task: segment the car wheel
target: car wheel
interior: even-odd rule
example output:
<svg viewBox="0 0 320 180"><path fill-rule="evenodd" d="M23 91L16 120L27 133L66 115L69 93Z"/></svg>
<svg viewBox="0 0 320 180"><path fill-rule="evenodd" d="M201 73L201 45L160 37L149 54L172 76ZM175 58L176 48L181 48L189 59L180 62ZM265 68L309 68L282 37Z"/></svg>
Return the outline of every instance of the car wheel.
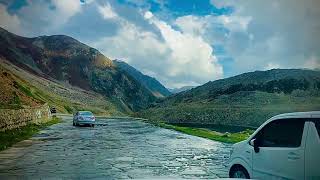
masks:
<svg viewBox="0 0 320 180"><path fill-rule="evenodd" d="M73 126L75 126L75 123L73 121Z"/></svg>
<svg viewBox="0 0 320 180"><path fill-rule="evenodd" d="M92 124L91 127L94 127L96 125Z"/></svg>
<svg viewBox="0 0 320 180"><path fill-rule="evenodd" d="M230 178L248 179L250 179L250 177L246 169L241 166L235 166L232 168L231 169L229 174Z"/></svg>

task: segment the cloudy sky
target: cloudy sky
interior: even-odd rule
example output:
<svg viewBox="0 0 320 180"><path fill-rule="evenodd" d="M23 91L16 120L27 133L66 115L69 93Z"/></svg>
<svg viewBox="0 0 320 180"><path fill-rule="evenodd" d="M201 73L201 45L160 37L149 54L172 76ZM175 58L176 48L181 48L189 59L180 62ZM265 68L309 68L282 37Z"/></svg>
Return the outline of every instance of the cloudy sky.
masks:
<svg viewBox="0 0 320 180"><path fill-rule="evenodd" d="M277 68L320 68L320 0L185 0L0 0L0 26L17 34L30 37L42 35L64 34L69 35L99 50L110 59L119 59L127 62L144 73L156 78L166 86L171 88L189 85L199 85L209 81L232 76L244 72Z"/></svg>

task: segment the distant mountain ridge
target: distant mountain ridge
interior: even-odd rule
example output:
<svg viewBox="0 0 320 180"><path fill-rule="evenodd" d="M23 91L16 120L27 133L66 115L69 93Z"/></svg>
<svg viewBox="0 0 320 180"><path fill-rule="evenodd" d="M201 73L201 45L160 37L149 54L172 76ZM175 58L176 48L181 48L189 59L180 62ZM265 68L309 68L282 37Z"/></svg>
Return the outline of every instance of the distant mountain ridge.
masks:
<svg viewBox="0 0 320 180"><path fill-rule="evenodd" d="M182 86L184 87L177 88L169 89L171 93L175 93L174 94L189 90L196 87L197 86Z"/></svg>
<svg viewBox="0 0 320 180"><path fill-rule="evenodd" d="M68 36L63 35L43 36L32 38L27 38L18 36L0 28L0 56L13 64L30 72L46 78L60 81L88 90L92 90L105 96L115 103L135 111L147 107L152 102L157 99L153 94L130 75L115 66L111 60L103 55L97 50L86 45Z"/></svg>
<svg viewBox="0 0 320 180"><path fill-rule="evenodd" d="M140 112L141 116L156 121L163 121L171 123L201 124L249 126L258 126L271 116L282 113L298 111L311 111L320 109L320 71L313 70L291 69L272 69L274 70L249 72L232 77L209 82L201 86L196 87L190 90L173 95L161 101L144 111Z"/></svg>
<svg viewBox="0 0 320 180"><path fill-rule="evenodd" d="M163 98L164 97L171 95L171 92L165 87L157 80L154 78L144 74L139 71L125 62L120 60L114 60L113 63L121 69L128 73L153 93L155 96Z"/></svg>

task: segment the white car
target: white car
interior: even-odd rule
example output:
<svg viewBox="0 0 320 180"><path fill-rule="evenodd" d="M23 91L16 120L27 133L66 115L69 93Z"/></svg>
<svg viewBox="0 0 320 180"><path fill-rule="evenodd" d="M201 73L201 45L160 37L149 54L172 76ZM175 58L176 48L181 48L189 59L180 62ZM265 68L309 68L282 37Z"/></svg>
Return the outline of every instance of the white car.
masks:
<svg viewBox="0 0 320 180"><path fill-rule="evenodd" d="M95 117L92 112L88 111L79 111L77 112L76 112L73 118L73 126L88 125L92 127L94 127L95 123Z"/></svg>
<svg viewBox="0 0 320 180"><path fill-rule="evenodd" d="M320 111L314 111L312 112L300 112L283 114L273 117L260 126L247 140L234 144L229 161L229 177L234 178L272 179L320 179Z"/></svg>

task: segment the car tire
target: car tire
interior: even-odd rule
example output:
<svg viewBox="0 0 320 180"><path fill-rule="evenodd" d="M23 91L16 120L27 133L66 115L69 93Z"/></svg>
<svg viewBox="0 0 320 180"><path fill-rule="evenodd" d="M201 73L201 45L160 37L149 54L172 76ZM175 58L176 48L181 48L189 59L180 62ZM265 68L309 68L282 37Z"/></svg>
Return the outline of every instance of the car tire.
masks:
<svg viewBox="0 0 320 180"><path fill-rule="evenodd" d="M75 123L73 121L73 126L75 126Z"/></svg>
<svg viewBox="0 0 320 180"><path fill-rule="evenodd" d="M233 166L230 171L229 173L229 177L232 178L246 179L250 179L250 178L249 174L245 168L239 165L235 165L237 166Z"/></svg>
<svg viewBox="0 0 320 180"><path fill-rule="evenodd" d="M93 124L90 126L94 128L95 125Z"/></svg>

